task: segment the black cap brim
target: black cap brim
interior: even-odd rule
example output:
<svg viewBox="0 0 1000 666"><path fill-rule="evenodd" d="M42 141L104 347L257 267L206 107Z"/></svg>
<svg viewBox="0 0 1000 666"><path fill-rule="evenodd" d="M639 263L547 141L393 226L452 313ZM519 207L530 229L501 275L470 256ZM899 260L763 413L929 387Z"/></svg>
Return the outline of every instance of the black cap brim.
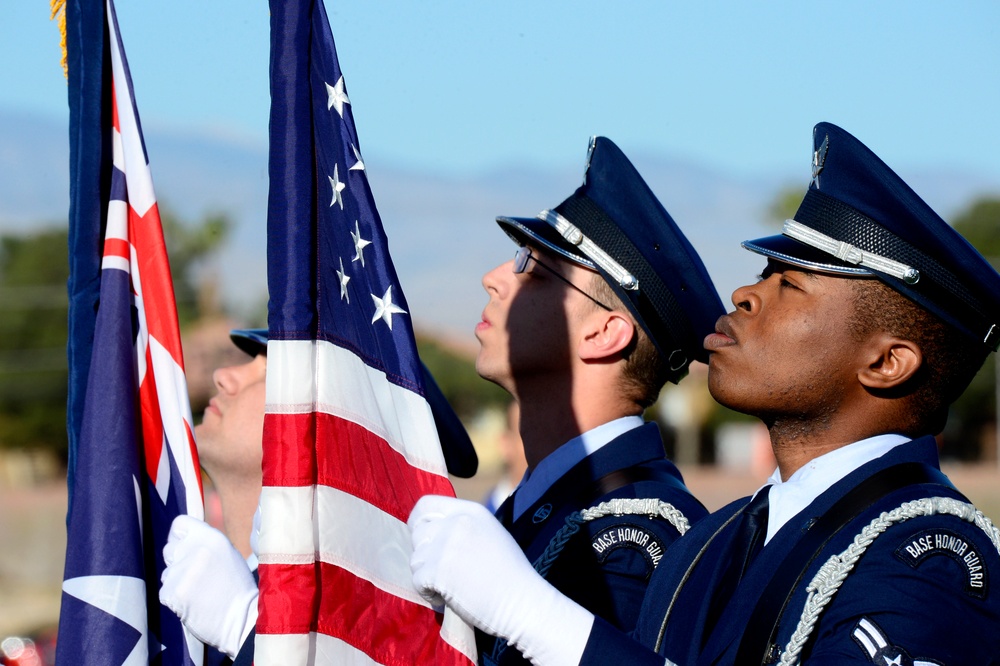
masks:
<svg viewBox="0 0 1000 666"><path fill-rule="evenodd" d="M746 249L784 263L818 272L846 276L874 276L872 272L864 268L848 264L819 249L815 248L783 235L776 235L753 240L744 241L741 245Z"/></svg>
<svg viewBox="0 0 1000 666"><path fill-rule="evenodd" d="M469 478L475 475L478 467L478 457L466 430L429 371L421 362L425 388L425 396L432 412L448 472L456 477ZM230 332L230 338L235 345L250 356L266 355L268 338L268 329L235 329Z"/></svg>
<svg viewBox="0 0 1000 666"><path fill-rule="evenodd" d="M575 247L567 241L550 225L544 220L537 218L529 218L500 216L495 219L503 230L519 245L532 244L548 250L567 260L596 271L595 263L577 251Z"/></svg>
<svg viewBox="0 0 1000 666"><path fill-rule="evenodd" d="M234 329L230 331L231 341L242 351L253 357L259 354L266 354L268 338L268 329Z"/></svg>

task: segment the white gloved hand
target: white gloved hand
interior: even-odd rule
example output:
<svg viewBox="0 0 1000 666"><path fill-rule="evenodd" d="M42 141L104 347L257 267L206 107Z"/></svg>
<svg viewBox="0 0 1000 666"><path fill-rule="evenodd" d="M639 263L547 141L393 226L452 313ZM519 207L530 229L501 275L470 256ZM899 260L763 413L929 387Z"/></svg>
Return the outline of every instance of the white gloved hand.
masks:
<svg viewBox="0 0 1000 666"><path fill-rule="evenodd" d="M258 589L245 560L223 533L204 522L186 515L180 515L173 521L163 553L166 567L161 576L160 602L178 615L185 627L201 641L217 648L231 657L235 657L242 643L256 623Z"/></svg>
<svg viewBox="0 0 1000 666"><path fill-rule="evenodd" d="M594 620L591 613L563 595L535 571L511 536L488 510L476 503L443 496L424 496L416 504L408 520L413 546L411 568L416 589L433 604L445 603L464 620L490 634L504 638L517 647L532 663L558 666L579 664Z"/></svg>
<svg viewBox="0 0 1000 666"><path fill-rule="evenodd" d="M259 558L259 542L262 519L261 512L261 507L258 502L252 521L252 526L250 536L250 542L251 554L246 560L249 568L253 571L258 568Z"/></svg>

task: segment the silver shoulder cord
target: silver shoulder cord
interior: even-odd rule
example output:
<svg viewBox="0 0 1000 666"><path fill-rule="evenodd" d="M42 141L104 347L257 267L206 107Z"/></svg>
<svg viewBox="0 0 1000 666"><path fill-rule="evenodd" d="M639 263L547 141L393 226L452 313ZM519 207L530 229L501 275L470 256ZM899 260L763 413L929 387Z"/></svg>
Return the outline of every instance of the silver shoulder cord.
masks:
<svg viewBox="0 0 1000 666"><path fill-rule="evenodd" d="M601 503L593 507L569 515L560 529L552 538L545 550L533 563L535 570L544 577L571 537L578 532L583 523L611 515L644 515L654 518L661 518L666 520L683 536L690 527L690 523L683 513L670 504L661 500L646 498L616 498Z"/></svg>
<svg viewBox="0 0 1000 666"><path fill-rule="evenodd" d="M797 626L783 652L779 664L783 666L799 666L802 651L808 642L822 612L830 602L858 561L875 539L893 525L919 516L952 515L974 524L982 530L1000 554L1000 532L988 517L971 504L944 497L934 497L907 502L892 511L884 512L865 527L855 538L851 545L841 553L831 556L812 579L807 587L807 598ZM676 599L692 571L716 536L739 515L738 511L717 530L696 555L677 588L663 619L657 641L653 649L658 652L661 648L666 626ZM678 666L667 659L664 666Z"/></svg>
<svg viewBox="0 0 1000 666"><path fill-rule="evenodd" d="M851 545L841 553L831 556L816 574L807 587L807 598L798 624L779 661L782 666L796 666L800 663L801 653L808 641L822 612L830 602L858 561L875 539L893 525L916 517L936 515L953 515L982 529L1000 554L1000 532L990 519L972 505L952 498L934 497L916 500L904 503L892 511L884 512L868 524L855 538Z"/></svg>
<svg viewBox="0 0 1000 666"><path fill-rule="evenodd" d="M669 503L657 499L647 498L615 498L586 509L572 513L565 519L565 523L550 540L545 550L533 563L534 569L544 578L557 558L573 535L577 533L584 523L611 515L645 515L651 518L660 518L666 520L683 536L690 528L690 523L682 512ZM485 659L486 663L498 663L508 644L505 640L498 639L490 656Z"/></svg>

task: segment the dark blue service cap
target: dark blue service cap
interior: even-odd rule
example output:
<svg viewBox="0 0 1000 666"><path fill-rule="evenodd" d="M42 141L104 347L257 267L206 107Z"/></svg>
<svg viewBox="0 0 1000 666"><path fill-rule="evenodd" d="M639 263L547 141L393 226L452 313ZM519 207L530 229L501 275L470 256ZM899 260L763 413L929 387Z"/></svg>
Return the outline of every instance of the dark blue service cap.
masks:
<svg viewBox="0 0 1000 666"><path fill-rule="evenodd" d="M833 124L821 123L814 127L812 181L794 218L785 222L783 234L744 242L745 248L790 264L825 273L876 278L922 306L993 352L1000 346L1000 275L981 254L929 207L896 173L855 137Z"/></svg>
<svg viewBox="0 0 1000 666"><path fill-rule="evenodd" d="M598 271L603 276L655 345L671 369L669 380L675 383L685 376L690 362L696 360L707 362L708 355L703 346L704 337L713 331L717 320L725 311L706 269L697 253L630 161L612 141L604 137L594 137L591 141L583 185L554 209L544 211L534 218L497 217L498 224L520 245L529 243L541 246L570 261Z"/></svg>
<svg viewBox="0 0 1000 666"><path fill-rule="evenodd" d="M241 350L251 356L256 356L260 354L266 354L268 338L268 329L264 328L256 329L234 329L230 331L230 337L233 343Z"/></svg>
<svg viewBox="0 0 1000 666"><path fill-rule="evenodd" d="M469 478L475 475L478 467L478 457L466 430L429 371L421 360L425 389L425 396L431 408L448 471L452 475L463 478ZM230 332L232 342L243 351L252 356L266 353L268 338L268 329L235 329Z"/></svg>

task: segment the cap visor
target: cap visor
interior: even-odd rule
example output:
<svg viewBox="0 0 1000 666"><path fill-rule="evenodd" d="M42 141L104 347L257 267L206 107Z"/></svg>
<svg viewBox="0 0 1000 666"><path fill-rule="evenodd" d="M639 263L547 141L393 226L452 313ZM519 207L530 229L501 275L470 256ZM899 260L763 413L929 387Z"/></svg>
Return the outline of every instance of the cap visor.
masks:
<svg viewBox="0 0 1000 666"><path fill-rule="evenodd" d="M501 216L496 218L498 223L505 232L519 245L531 244L548 250L567 260L581 265L591 269L596 269L593 262L578 252L576 247L567 241L551 226L546 222L538 218L518 218Z"/></svg>
<svg viewBox="0 0 1000 666"><path fill-rule="evenodd" d="M745 241L741 244L745 249L788 264L818 272L841 275L870 276L874 274L867 269L848 264L823 251L783 235L775 235L754 240Z"/></svg>
<svg viewBox="0 0 1000 666"><path fill-rule="evenodd" d="M266 354L268 339L268 329L235 329L230 331L230 337L232 342L241 350L251 356L256 356L260 354Z"/></svg>

